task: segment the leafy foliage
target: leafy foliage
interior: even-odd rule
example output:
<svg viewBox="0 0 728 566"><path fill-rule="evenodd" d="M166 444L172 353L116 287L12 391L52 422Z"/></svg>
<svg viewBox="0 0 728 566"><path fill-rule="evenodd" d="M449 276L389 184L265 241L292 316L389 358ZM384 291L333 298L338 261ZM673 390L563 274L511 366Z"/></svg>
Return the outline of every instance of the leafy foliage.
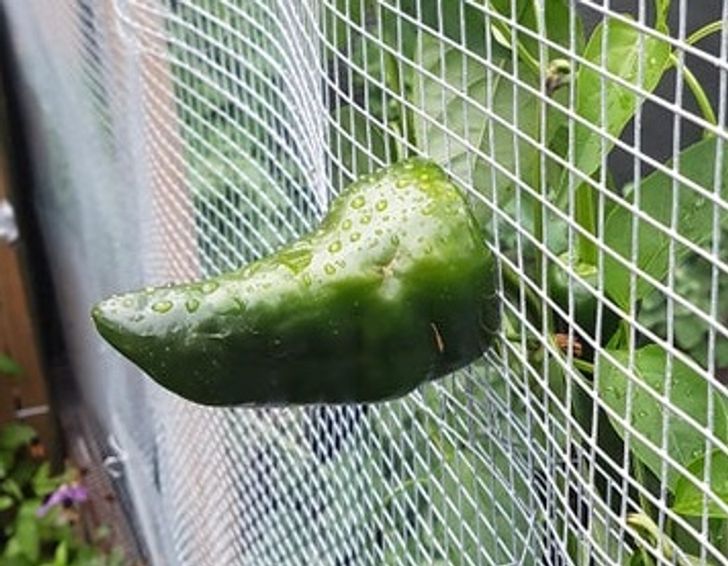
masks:
<svg viewBox="0 0 728 566"><path fill-rule="evenodd" d="M372 519L381 535L382 564L395 564L405 552L424 563L456 563L462 560L475 563L487 559L506 564L516 558L524 564L538 563L528 542L534 522L533 509L529 503L532 486L527 483L527 467L520 458L526 449L517 442L512 443L510 453L504 445L489 451L482 450L485 443L496 444L485 432L471 429L461 407L467 406L474 411L486 411L488 406L487 393L505 397L505 384L476 365L476 381L484 386L471 391L465 388L466 380L460 379L446 390L433 383L421 389L422 398L413 403L410 411L401 416L383 408L376 420L378 442L381 446L380 456L373 461L369 475L382 480L376 484L377 495L383 502L382 509L376 509ZM414 436L415 444L400 446L396 440L413 429L425 432ZM492 430L510 427L504 417L496 417ZM523 415L526 408L514 404L513 411ZM439 458L427 458L434 451Z"/></svg>
<svg viewBox="0 0 728 566"><path fill-rule="evenodd" d="M571 46L572 17L574 32L574 43L573 47L579 54L583 51L585 42L583 24L580 16L572 8L569 2L565 0L555 0L542 3L545 34L551 41L565 48L546 47L546 56L548 61L565 56ZM531 30L538 36L538 15L535 11L539 4L528 0L524 4L519 20L523 25ZM533 54L537 54L539 50L538 40L532 36L522 33L521 40L528 51ZM503 8L498 11L504 13Z"/></svg>
<svg viewBox="0 0 728 566"><path fill-rule="evenodd" d="M636 310L640 322L664 337L671 322L674 343L701 365L728 366L728 341L715 331L715 360L708 360L706 343L711 324L675 301L672 321L667 321L666 298L646 277L664 283L672 267L675 293L708 316L717 297L720 323L728 311L728 282L713 260L697 256L692 248L711 249L716 208L711 201L716 173L720 168L718 198L728 199L728 159L719 164L716 137L709 137L686 148L671 162L640 180L639 192L616 186L608 158L615 144L604 137L619 138L671 67L675 58L670 43L640 29L626 17L605 17L585 40L580 15L568 1L488 0L478 3L356 0L335 3L340 18L334 60L352 80L338 82L351 102L332 107L331 152L335 157L334 175L343 179L369 172L379 162L395 161L410 151L421 152L443 165L479 195L481 220L491 220L493 208L508 216L530 237L517 239L510 229L500 230L500 250L523 260L525 275L539 282L541 245L558 255L569 250L578 262L596 267L596 245L582 234L576 251L566 249L567 225L538 201L548 201L568 215L569 187L575 185L576 223L606 248L600 289L593 288L595 305L601 292L616 305L615 317ZM664 473L675 511L695 518L707 513L720 523L724 518L713 505L706 510L694 480L702 478L706 427L720 440L728 437L728 411L725 392L678 359L671 359L671 380L667 380L667 351L638 334L638 343L629 343L625 322L609 342L609 354L625 365L635 351L634 366L625 371L601 357L597 369L584 359L574 361L588 383L598 375L598 401L586 395L573 395L572 413L587 430L595 411L599 411L599 448L620 462L629 448L632 474L650 492ZM497 513L504 503L496 489L484 497L479 484L497 485L504 463L480 454L477 437L459 445L459 407L445 419L436 407L444 398L425 387L423 400L400 420L378 414L378 440L387 454L373 475L388 504L381 522L373 521L383 531L385 563L395 562L402 553L428 549L428 559L444 563L482 559L468 547L464 556L451 556L446 548L452 525L478 524L484 513ZM694 563L698 544L674 524L667 533L654 533L652 511L645 508L631 526L655 545L632 552L629 564L650 564L658 546L680 556L678 563ZM606 179L605 222L597 223L597 193L560 163L571 163L585 177ZM495 517L479 535L492 561L499 551L488 539L511 540ZM427 443L389 452L389 439L415 429L426 431ZM722 483L725 454L717 450L712 457L712 495L724 500ZM654 29L669 35L670 0L654 0ZM427 540L420 540L417 516L427 515ZM439 454L425 467L417 456L434 448ZM545 354L538 345L528 354L532 365L543 360ZM543 305L529 304L535 323L541 324ZM728 240L728 215L718 209L724 239ZM561 369L548 375L560 377L561 392L568 389ZM566 120L571 109L580 117L571 128ZM570 103L564 86L573 82L575 97ZM470 531L456 533L461 551ZM574 50L586 63L577 67L570 59ZM521 326L506 318L506 335ZM552 43L542 48L537 39L545 34ZM728 247L720 245L720 260L726 262ZM513 360L511 370L518 373L522 360ZM623 544L604 535L604 545ZM690 244L675 242L675 231ZM453 513L453 502L467 502ZM636 270L636 293L630 290ZM639 246L633 253L633 231ZM672 463L690 471L687 477ZM554 341L559 331L551 321ZM713 419L706 419L712 401ZM573 287L584 281L578 273ZM509 524L521 524L515 514Z"/></svg>
<svg viewBox="0 0 728 566"><path fill-rule="evenodd" d="M669 232L672 225L673 203L677 203L677 216L675 228L682 237L697 245L701 245L711 238L714 209L707 197L684 184L674 183L672 176L657 170L640 182L640 197L638 209L650 220L638 218L630 208L616 205L606 220L605 239L607 246L621 256L627 265L611 257L605 259L605 281L608 292L618 305L626 308L629 303L630 270L629 263L632 253L632 226L637 222L639 243L636 266L643 272L661 282L668 274L670 250L674 238ZM716 174L716 138L709 138L693 145L682 152L677 161L679 175L702 187L711 187ZM635 301L643 298L654 288L645 278L638 278ZM728 199L728 156L721 165L723 194ZM685 246L677 243L675 256L680 263L691 251Z"/></svg>
<svg viewBox="0 0 728 566"><path fill-rule="evenodd" d="M713 266L707 261L695 255L685 255L685 262L676 268L674 275L674 292L701 312L706 314L711 312L713 277ZM681 304L673 304L673 323L674 338L676 345L704 367L708 366L708 350L710 325L693 311ZM664 293L652 292L643 299L639 315L640 322L665 340L667 336L667 298ZM724 325L728 324L728 278L719 274L717 296L717 315ZM728 339L716 332L713 362L718 369L728 367ZM722 246L720 258L723 262L728 263L728 246ZM721 236L721 242L728 242L728 230L724 229Z"/></svg>
<svg viewBox="0 0 728 566"><path fill-rule="evenodd" d="M703 481L706 469L707 455L702 455L691 463L687 468L695 477L682 476L677 483L675 493L675 498L672 509L682 515L699 517L708 516L724 519L728 519L728 513L722 508L717 505L713 498L723 502L724 506L728 506L728 455L718 449L710 453L710 486L708 492L711 498L707 500L707 508L704 502L705 498L704 492L697 487L696 482Z"/></svg>
<svg viewBox="0 0 728 566"><path fill-rule="evenodd" d="M177 113L181 121L179 135L185 157L183 175L194 204L194 218L202 270L207 273L229 270L263 255L304 231L318 214L320 196L307 191L299 155L292 153L296 134L286 125L293 123L283 94L288 87L280 71L265 54L278 52L279 44L264 29L278 29L271 14L250 6L238 6L216 3L203 9L192 4L174 3L175 18L166 19L167 31L174 40L170 45L171 68ZM196 28L201 19L205 19L207 34L200 34Z"/></svg>
<svg viewBox="0 0 728 566"><path fill-rule="evenodd" d="M634 455L659 478L666 460L660 451L664 446L671 461L687 466L703 453L705 442L705 429L711 425L713 434L720 439L728 439L728 399L715 390L698 374L681 361L673 358L671 379L667 380L667 353L658 345L650 345L637 350L634 357L634 369L628 373L604 358L599 384L600 397L618 415L610 419L616 430L624 437L626 433L625 423L629 423L630 429L639 433L642 438L630 435L630 444ZM674 493L680 476L680 472L670 465L665 463L668 485ZM624 368L629 366L629 353L625 351L609 351ZM708 407L710 396L715 400L712 423L708 422ZM663 418L668 418L667 435L663 435Z"/></svg>
<svg viewBox="0 0 728 566"><path fill-rule="evenodd" d="M376 168L374 161L384 161L386 157L386 135L380 125L370 120L366 119L362 109L355 106L345 106L334 111L334 117L330 135L333 144L337 149L339 159L335 162L332 176L335 185L339 190L356 178Z"/></svg>
<svg viewBox="0 0 728 566"><path fill-rule="evenodd" d="M651 93L657 86L665 71L670 53L670 44L651 36L647 36L628 23L612 18L607 18L594 31L585 49L583 56L589 63L596 66L598 70L586 65L581 66L576 80L577 88L576 112L592 125L588 126L579 123L575 124L574 157L575 167L588 177L601 166L602 157L611 150L613 143L605 140L595 127L601 127L611 136L618 137L637 109L639 96L634 89ZM615 79L627 82L631 87L625 86ZM569 174L565 173L563 183L567 182ZM603 56L607 60L602 64ZM603 118L602 109L606 112Z"/></svg>
<svg viewBox="0 0 728 566"><path fill-rule="evenodd" d="M73 480L74 472L70 467L61 474L51 475L49 462L34 458L30 449L31 444L37 440L35 430L26 425L13 422L0 426L0 562L4 565L30 566L34 565L51 566L119 566L123 563L123 557L117 549L108 555L95 546L104 540L95 540L93 546L82 540L74 528L67 510L55 506L45 516L39 516L38 511L45 498L64 484Z"/></svg>
<svg viewBox="0 0 728 566"><path fill-rule="evenodd" d="M5 425L0 431L0 450L15 452L22 447L28 445L36 435L35 431L30 426L17 422L12 422Z"/></svg>

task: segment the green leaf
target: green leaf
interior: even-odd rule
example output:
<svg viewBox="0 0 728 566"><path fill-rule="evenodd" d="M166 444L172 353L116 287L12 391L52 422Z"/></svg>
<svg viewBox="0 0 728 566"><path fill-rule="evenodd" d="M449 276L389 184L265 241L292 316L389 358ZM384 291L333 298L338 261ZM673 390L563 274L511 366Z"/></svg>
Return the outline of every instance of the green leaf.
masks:
<svg viewBox="0 0 728 566"><path fill-rule="evenodd" d="M728 519L728 513L721 509L713 499L718 499L728 505L728 454L715 449L711 454L710 463L710 492L712 496L707 499L707 510L703 503L704 493L695 485L695 481L702 482L704 477L705 467L705 455L701 456L689 465L688 470L696 477L692 478L683 476L679 478L675 492L675 497L672 508L676 512L686 516L702 517L706 515L710 517Z"/></svg>
<svg viewBox="0 0 728 566"><path fill-rule="evenodd" d="M656 17L655 22L655 29L664 33L669 33L669 29L667 21L670 8L671 0L655 0Z"/></svg>
<svg viewBox="0 0 728 566"><path fill-rule="evenodd" d="M66 566L68 563L68 546L66 541L61 541L56 547L54 556L53 566Z"/></svg>
<svg viewBox="0 0 728 566"><path fill-rule="evenodd" d="M493 22L491 28L491 32L494 39L498 44L507 49L511 49L512 47L511 40L499 26Z"/></svg>
<svg viewBox="0 0 728 566"><path fill-rule="evenodd" d="M357 101L367 96L367 110L381 120L393 121L398 119L397 101L376 83L387 78L386 61L393 49L398 55L395 60L407 93L411 93L411 88L418 78L410 63L414 60L420 34L433 31L458 45L463 45L468 52L486 56L484 39L486 16L482 6L465 4L460 0L443 0L439 2L422 2L418 0L381 0L380 2L364 1L365 11L363 22L369 30L372 37L361 34L352 28L347 32L347 24L342 18L338 36L339 50L344 52L355 68L361 68L364 72L356 72L351 76L354 96ZM495 44L492 48L499 58L508 55L508 51ZM531 0L517 0L519 14ZM358 16L350 18L358 23L362 23L362 18ZM353 12L359 8L353 4L348 11ZM506 3L499 0L497 3L505 8ZM358 4L363 0L352 0Z"/></svg>
<svg viewBox="0 0 728 566"><path fill-rule="evenodd" d="M513 177L518 177L532 183L534 169L539 166L540 153L532 140L539 141L538 126L541 111L538 99L510 77L513 71L507 59L493 60L501 71L488 74L482 64L460 49L447 47L433 36L423 34L417 56L417 64L428 71L434 78L423 74L415 80L412 101L427 117L415 116L416 136L421 149L433 160L444 166L458 178L471 180L475 190L489 198L494 197L501 208L507 206L515 193ZM553 136L565 119L562 113L549 112L547 141ZM493 161L499 164L498 169L474 155L472 147L478 148ZM516 80L536 86L536 78L523 72ZM489 116L484 109L500 118L489 123ZM502 174L501 169L508 171L510 175Z"/></svg>
<svg viewBox="0 0 728 566"><path fill-rule="evenodd" d="M675 317L674 332L676 341L682 350L688 352L695 347L706 340L705 334L706 326L701 320L693 316L685 316L681 317Z"/></svg>
<svg viewBox="0 0 728 566"><path fill-rule="evenodd" d="M483 66L461 49L451 48L432 35L422 33L416 56L416 64L428 72L417 76L414 80L412 101L425 116L415 115L416 138L421 150L425 151L431 159L441 164L447 164L453 173L462 178L469 178L473 157L468 145L453 137L452 132L476 148L481 147L486 135L487 115L472 102L485 100L486 90L486 74ZM501 60L494 63L502 67L505 61Z"/></svg>
<svg viewBox="0 0 728 566"><path fill-rule="evenodd" d="M17 535L10 538L5 545L2 563L3 566L36 566L36 563L30 560L25 556L23 555L21 546Z"/></svg>
<svg viewBox="0 0 728 566"><path fill-rule="evenodd" d="M0 484L0 489L5 493L13 497L17 500L23 500L23 495L22 490L18 483L12 479L8 478Z"/></svg>
<svg viewBox="0 0 728 566"><path fill-rule="evenodd" d="M17 376L21 374L22 369L13 359L8 356L4 354L0 353L0 375L4 374L11 376Z"/></svg>
<svg viewBox="0 0 728 566"><path fill-rule="evenodd" d="M15 535L17 540L22 554L35 564L38 561L40 552L40 540L37 521L34 513L34 509L28 504L24 504L19 511Z"/></svg>
<svg viewBox="0 0 728 566"><path fill-rule="evenodd" d="M642 550L635 550L624 563L628 566L654 566L653 562L649 563L646 565L643 559L644 554Z"/></svg>
<svg viewBox="0 0 728 566"><path fill-rule="evenodd" d="M14 500L10 496L4 495L0 495L0 511L4 511L10 508L14 505Z"/></svg>
<svg viewBox="0 0 728 566"><path fill-rule="evenodd" d="M379 164L373 157L381 161L386 160L384 133L378 123L372 119L368 119L362 109L350 106L345 106L337 109L332 117L334 123L331 127L330 137L332 148L338 155L338 162L334 164L333 178L335 186L340 189L347 185L353 180L360 176L368 173L377 168Z"/></svg>
<svg viewBox="0 0 728 566"><path fill-rule="evenodd" d="M396 11L390 12L390 21L393 28L397 23L403 26L402 46L408 59L411 54L407 40L416 40L416 34L423 30L427 30L442 34L454 43L465 46L467 51L482 56L486 55L485 31L487 18L485 9L493 10L510 17L514 8L517 21L521 22L523 14L532 0L492 0L488 2L479 2L480 5L472 5L461 0L442 0L438 2L415 0L387 0L388 4L396 6ZM406 19L394 17L400 11L417 20L419 24L411 24L412 28L408 29ZM499 43L491 46L493 55L500 57L508 54ZM496 18L490 18L491 25L495 22ZM407 32L416 32L408 36ZM492 25L491 32L496 28Z"/></svg>
<svg viewBox="0 0 728 566"><path fill-rule="evenodd" d="M14 466L9 476L19 487L21 489L28 485L40 465L40 462L29 458L21 458Z"/></svg>
<svg viewBox="0 0 728 566"><path fill-rule="evenodd" d="M571 33L570 26L571 18L573 13L575 29L575 43L574 48L577 53L582 52L584 45L584 34L582 18L578 12L571 7L569 0L550 0L543 3L544 13L544 22L548 39L568 49L570 45L570 37ZM542 3L531 0L527 2L519 22L533 31L538 30L535 6ZM539 46L538 40L525 34L519 34L520 41L538 61ZM550 47L547 51L547 59L562 58L566 56L564 52Z"/></svg>
<svg viewBox="0 0 728 566"><path fill-rule="evenodd" d="M323 3L322 21L326 22L326 35L328 40L332 42L343 51L346 51L350 41L353 41L359 34L358 30L353 26L362 26L362 8L366 6L366 0L335 0L335 3Z"/></svg>
<svg viewBox="0 0 728 566"><path fill-rule="evenodd" d="M672 237L664 232L671 224L673 200L678 199L677 232L698 246L711 237L713 209L706 199L687 186L680 184L674 188L671 176L660 171L656 171L641 181L639 209L663 228L658 228L636 217L632 211L622 206L616 205L606 219L604 239L607 246L629 262L632 256L632 222L638 222L639 252L637 258L637 267L657 280L661 280L667 275L669 264L669 254ZM681 175L707 190L712 191L716 165L716 142L715 137L698 142L680 153L678 171ZM608 294L620 307L627 308L629 304L630 278L631 269L609 255L605 255L605 287ZM728 151L724 151L724 160L722 166L721 194L728 199ZM644 298L654 288L646 281L638 277L635 301ZM690 251L683 246L676 246L676 261L681 261Z"/></svg>
<svg viewBox="0 0 728 566"><path fill-rule="evenodd" d="M13 451L29 443L36 435L35 430L28 425L16 422L12 422L3 426L0 430L0 449Z"/></svg>
<svg viewBox="0 0 728 566"><path fill-rule="evenodd" d="M718 367L724 367L728 366L728 340L717 336L716 349L716 358Z"/></svg>
<svg viewBox="0 0 728 566"><path fill-rule="evenodd" d="M484 138L480 147L484 154L492 158L500 167L491 167L490 163L483 160L478 160L473 174L474 182L485 187L477 187L481 193L492 194L500 208L507 206L514 196L516 183L512 179L520 179L530 186L534 185L534 174L540 165L541 153L534 144L540 143L539 124L541 117L541 104L537 98L506 75L499 78L493 94L492 111L502 119L492 121L492 143L489 132ZM547 129L545 137L547 145L565 120L565 115L550 108L547 117ZM517 81L527 83L536 88L533 77L521 76ZM507 74L513 73L508 63L503 68ZM502 172L504 168L510 175Z"/></svg>
<svg viewBox="0 0 728 566"><path fill-rule="evenodd" d="M633 454L657 476L661 478L663 458L659 452L664 443L671 460L686 466L704 451L705 437L700 427L708 427L707 417L708 396L713 394L715 402L714 406L713 431L718 438L728 438L728 400L713 389L709 389L707 381L679 360L672 359L672 376L670 390L666 391L665 384L666 354L658 345L649 345L635 351L634 370L628 375L604 358L599 381L599 394L604 403L617 413L618 418L610 417L613 426L623 438L625 434L624 423L628 418L632 428L639 432L647 441L640 440L634 434L630 434L630 444ZM675 491L680 475L672 466L667 465L667 478L669 489ZM611 349L610 353L620 363L626 367L629 360L629 352ZM691 417L699 426L695 426L674 412L673 408L678 408ZM663 439L663 415L669 416L667 439ZM632 381L631 393L628 385ZM631 410L627 415L628 404Z"/></svg>
<svg viewBox="0 0 728 566"><path fill-rule="evenodd" d="M0 449L0 479L5 478L9 473L14 464L15 458L14 450Z"/></svg>
<svg viewBox="0 0 728 566"><path fill-rule="evenodd" d="M472 453L460 451L452 462L447 463L441 473L434 477L428 486L429 504L425 512L432 517L434 538L439 541L442 547L449 550L449 563L479 563L487 557L495 563L510 563L518 557L520 564L535 564L533 555L527 552L521 536L525 536L533 520L527 516L523 509L529 500L529 488L517 475L513 473L515 484L511 484L509 470L513 463L501 452L491 461L486 461ZM474 535L461 533L462 525L468 525Z"/></svg>
<svg viewBox="0 0 728 566"><path fill-rule="evenodd" d="M628 563L631 566L655 566L654 556L663 556L667 562L681 566L691 566L706 563L686 553L685 548L667 534L664 529L660 529L650 516L643 511L639 513L631 513L626 517L629 529L640 534L643 540L634 540L636 544L645 550L635 552Z"/></svg>
<svg viewBox="0 0 728 566"><path fill-rule="evenodd" d="M485 364L476 363L467 374L456 375L447 383L431 383L404 401L405 406L393 410L385 406L377 411L376 432L381 448L370 462L375 462L370 477L382 482L376 491L384 504L372 512L371 525L365 529L382 530L382 564L397 564L402 554L419 557L418 563L473 564L484 562L510 563L506 556L512 553L528 565L535 562L520 536L514 537L514 532L525 533L535 519L536 510L530 503L530 492L515 458L497 451L487 433L469 426L460 413L465 406L474 411L490 406L494 396L504 400L509 391L507 382L486 369ZM525 422L526 407L511 399L509 421ZM410 434L413 427L427 433L414 435L412 446L400 447L395 440L403 434ZM422 530L416 526L422 516L428 517L428 529ZM514 442L514 452L524 453L526 448ZM424 453L434 454L434 458L422 459ZM485 452L475 450L488 444ZM487 392L481 387L488 382Z"/></svg>
<svg viewBox="0 0 728 566"><path fill-rule="evenodd" d="M634 115L638 105L639 95L604 75L601 69L603 45L606 50L606 70L611 74L644 91L651 92L656 88L666 68L670 53L670 44L653 37L643 34L632 24L612 18L607 18L594 30L582 56L589 62L600 67L599 71L582 65L577 74L576 99L576 113L597 127L602 126L608 134L618 137ZM602 136L587 126L577 123L575 127L574 150L574 165L585 175L590 176L602 165ZM562 180L562 195L568 186L569 173L565 170ZM610 151L613 144L605 141L606 152ZM606 123L602 125L602 108L605 109ZM640 67L642 71L642 84L638 84ZM604 98L602 98L602 81L604 81Z"/></svg>
<svg viewBox="0 0 728 566"><path fill-rule="evenodd" d="M56 490L67 479L62 475L56 476L54 477L50 475L50 466L49 462L43 462L36 472L32 480L33 489L35 494L40 497L42 497Z"/></svg>

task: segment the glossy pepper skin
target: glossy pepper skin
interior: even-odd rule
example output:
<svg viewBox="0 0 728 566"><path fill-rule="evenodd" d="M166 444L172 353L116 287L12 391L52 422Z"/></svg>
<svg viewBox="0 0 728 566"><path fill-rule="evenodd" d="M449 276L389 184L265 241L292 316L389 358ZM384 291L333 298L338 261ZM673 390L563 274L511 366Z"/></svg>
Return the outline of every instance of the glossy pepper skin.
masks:
<svg viewBox="0 0 728 566"><path fill-rule="evenodd" d="M598 300L595 294L598 288L598 269L594 266L581 262L573 262L568 252L558 256L558 262L550 263L548 273L549 292L551 297L561 308L565 313L569 313L569 288L572 287L573 301L573 317L576 324L580 328L575 328L576 337L580 337L586 334L594 338L596 334ZM605 345L618 329L620 318L606 306L602 307L601 344ZM557 313L555 313L556 332L568 332L568 322ZM593 349L588 343L584 343L584 358L593 358ZM569 265L578 277L570 277L568 269Z"/></svg>
<svg viewBox="0 0 728 566"><path fill-rule="evenodd" d="M202 281L128 293L102 301L91 312L99 333L164 387L189 400L206 405L266 405L381 401L405 394L423 382L444 375L473 361L489 347L499 326L493 260L465 197L437 165L412 158L357 181L337 197L317 230L274 253L239 270Z"/></svg>

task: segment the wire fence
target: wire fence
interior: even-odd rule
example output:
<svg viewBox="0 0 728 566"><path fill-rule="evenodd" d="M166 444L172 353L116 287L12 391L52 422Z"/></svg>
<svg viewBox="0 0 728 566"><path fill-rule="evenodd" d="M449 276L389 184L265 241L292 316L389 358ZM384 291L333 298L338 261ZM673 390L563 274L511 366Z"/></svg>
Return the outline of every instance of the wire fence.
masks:
<svg viewBox="0 0 728 566"><path fill-rule="evenodd" d="M102 422L123 465L123 479L154 564L578 564L728 564L728 150L725 146L728 105L728 2L513 0L29 0L4 3L24 76L36 157L42 181L38 200L73 360L86 405ZM264 255L315 227L332 197L360 175L412 155L422 155L440 163L468 194L495 258L503 324L496 346L472 366L396 401L375 405L265 409L206 409L162 391L99 342L89 326L88 307L102 296L125 289L229 271Z"/></svg>

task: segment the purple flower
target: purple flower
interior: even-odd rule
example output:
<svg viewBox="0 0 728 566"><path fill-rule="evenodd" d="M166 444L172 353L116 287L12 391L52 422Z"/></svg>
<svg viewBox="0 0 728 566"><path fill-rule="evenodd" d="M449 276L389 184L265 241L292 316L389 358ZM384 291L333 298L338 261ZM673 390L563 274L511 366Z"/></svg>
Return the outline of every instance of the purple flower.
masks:
<svg viewBox="0 0 728 566"><path fill-rule="evenodd" d="M77 483L70 484L63 484L57 488L54 492L47 497L43 504L37 509L36 514L39 518L45 516L51 508L57 505L62 505L65 509L76 503L80 503L85 502L88 498L88 489Z"/></svg>

